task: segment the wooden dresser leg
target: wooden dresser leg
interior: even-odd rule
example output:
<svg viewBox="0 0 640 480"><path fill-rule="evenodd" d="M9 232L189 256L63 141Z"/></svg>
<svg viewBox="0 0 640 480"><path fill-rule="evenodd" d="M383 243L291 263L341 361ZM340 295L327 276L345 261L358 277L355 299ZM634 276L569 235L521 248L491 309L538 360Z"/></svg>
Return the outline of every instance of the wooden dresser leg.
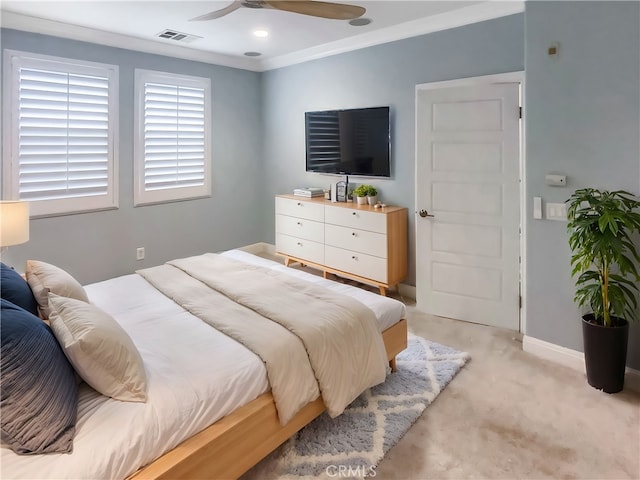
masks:
<svg viewBox="0 0 640 480"><path fill-rule="evenodd" d="M285 265L287 268L290 264L291 263L291 259L289 257L285 257Z"/></svg>
<svg viewBox="0 0 640 480"><path fill-rule="evenodd" d="M326 279L328 278L328 272L325 270L323 270L323 278Z"/></svg>
<svg viewBox="0 0 640 480"><path fill-rule="evenodd" d="M396 372L397 370L396 358L394 356L389 362L390 367L392 372Z"/></svg>
<svg viewBox="0 0 640 480"><path fill-rule="evenodd" d="M379 292L381 296L386 296L386 287L381 285L379 287Z"/></svg>

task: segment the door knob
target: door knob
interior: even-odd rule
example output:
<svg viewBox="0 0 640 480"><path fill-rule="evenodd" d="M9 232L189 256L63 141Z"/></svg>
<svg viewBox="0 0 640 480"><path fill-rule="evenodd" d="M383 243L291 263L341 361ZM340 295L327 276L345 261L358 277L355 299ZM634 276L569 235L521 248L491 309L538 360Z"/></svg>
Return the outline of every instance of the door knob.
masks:
<svg viewBox="0 0 640 480"><path fill-rule="evenodd" d="M434 217L434 215L428 213L427 210L421 209L423 210L420 210L419 214L422 218L429 217Z"/></svg>

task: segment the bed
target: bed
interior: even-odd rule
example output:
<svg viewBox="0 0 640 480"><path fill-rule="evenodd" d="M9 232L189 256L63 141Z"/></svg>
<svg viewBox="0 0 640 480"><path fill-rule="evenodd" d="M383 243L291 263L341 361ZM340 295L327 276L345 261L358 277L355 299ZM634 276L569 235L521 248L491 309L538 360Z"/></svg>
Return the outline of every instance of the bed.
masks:
<svg viewBox="0 0 640 480"><path fill-rule="evenodd" d="M148 382L146 403L121 402L100 394L85 383L80 384L78 416L72 454L18 455L2 444L2 478L237 478L326 409L321 398L308 403L283 425L279 417L262 360L238 342L211 327L159 291L140 275L133 274L85 286L89 300L113 317L127 332L143 359ZM240 250L221 252L221 257L283 273L359 300L373 311L383 338L386 357L393 369L395 355L406 348L407 334L404 306L401 302L354 287L322 278Z"/></svg>

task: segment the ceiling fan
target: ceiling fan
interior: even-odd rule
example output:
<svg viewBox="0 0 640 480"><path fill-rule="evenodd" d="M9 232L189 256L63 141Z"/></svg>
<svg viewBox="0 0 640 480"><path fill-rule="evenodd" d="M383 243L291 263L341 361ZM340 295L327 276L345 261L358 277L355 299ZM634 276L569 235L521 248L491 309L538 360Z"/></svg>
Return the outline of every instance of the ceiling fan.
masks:
<svg viewBox="0 0 640 480"><path fill-rule="evenodd" d="M330 19L346 20L358 18L365 13L366 9L362 7L345 4L327 2L312 0L234 0L233 3L224 8L190 19L190 21L205 21L219 18L229 14L243 7L258 9L263 8L281 10L306 15Z"/></svg>

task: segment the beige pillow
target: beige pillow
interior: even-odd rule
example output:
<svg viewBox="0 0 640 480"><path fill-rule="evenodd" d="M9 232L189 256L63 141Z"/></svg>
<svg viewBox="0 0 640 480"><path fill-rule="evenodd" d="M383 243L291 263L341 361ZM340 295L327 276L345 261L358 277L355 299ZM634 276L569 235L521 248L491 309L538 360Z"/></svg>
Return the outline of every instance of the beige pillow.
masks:
<svg viewBox="0 0 640 480"><path fill-rule="evenodd" d="M146 374L142 359L132 340L120 325L111 316L94 305L70 298L59 296L49 293L50 324L54 334L66 355L80 377L101 394L123 401L146 402Z"/></svg>
<svg viewBox="0 0 640 480"><path fill-rule="evenodd" d="M49 318L49 305L48 296L49 292L53 293L60 296L74 298L88 303L89 301L85 291L78 281L74 279L71 275L62 269L53 265L41 261L29 260L28 259L25 272L27 281L39 306L39 313L43 319Z"/></svg>

